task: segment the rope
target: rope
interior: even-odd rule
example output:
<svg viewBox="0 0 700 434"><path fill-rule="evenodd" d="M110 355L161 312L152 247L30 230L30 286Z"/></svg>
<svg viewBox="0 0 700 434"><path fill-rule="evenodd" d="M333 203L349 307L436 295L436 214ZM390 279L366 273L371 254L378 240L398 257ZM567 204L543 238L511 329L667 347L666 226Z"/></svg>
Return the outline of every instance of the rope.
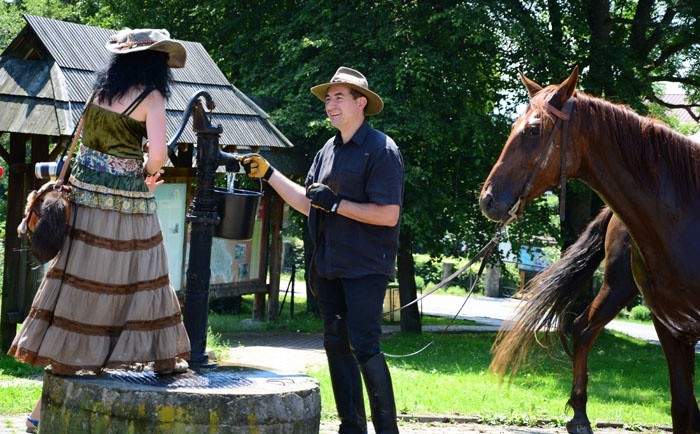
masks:
<svg viewBox="0 0 700 434"><path fill-rule="evenodd" d="M438 334L444 334L459 316L466 305L484 271L487 260L496 245L505 234L505 224L497 226L496 234L469 262L454 273L446 278L422 296L399 308L385 313L384 317L396 311L401 310L416 303L449 283L460 275L481 257L481 261L479 270L470 288L464 301L456 314L452 317L448 323ZM420 349L411 353L398 355L394 354L384 353L386 357L395 358L404 358L414 356L421 353L432 345L436 341L434 339Z"/></svg>

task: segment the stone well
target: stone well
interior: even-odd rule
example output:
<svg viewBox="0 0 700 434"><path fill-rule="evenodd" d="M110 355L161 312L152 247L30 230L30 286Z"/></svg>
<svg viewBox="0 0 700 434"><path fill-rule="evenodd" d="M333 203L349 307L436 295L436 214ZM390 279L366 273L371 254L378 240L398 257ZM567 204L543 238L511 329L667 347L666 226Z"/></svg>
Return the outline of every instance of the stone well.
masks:
<svg viewBox="0 0 700 434"><path fill-rule="evenodd" d="M41 433L105 433L116 434L197 433L314 434L319 432L321 406L319 386L316 380L303 374L280 373L252 367L234 366L221 366L211 369L160 377L151 372L108 371L98 376L73 376L67 377L45 374L42 398Z"/></svg>

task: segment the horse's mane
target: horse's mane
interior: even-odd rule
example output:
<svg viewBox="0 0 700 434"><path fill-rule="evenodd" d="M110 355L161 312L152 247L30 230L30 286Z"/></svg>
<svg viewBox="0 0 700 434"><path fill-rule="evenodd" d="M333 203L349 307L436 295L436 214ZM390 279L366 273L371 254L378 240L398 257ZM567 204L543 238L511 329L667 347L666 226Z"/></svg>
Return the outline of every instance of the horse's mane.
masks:
<svg viewBox="0 0 700 434"><path fill-rule="evenodd" d="M575 95L576 101L576 116L580 116L588 122L587 127L594 131L606 131L618 146L623 161L640 185L652 179L658 186L659 180L659 160L666 161L671 176L680 198L685 199L690 194L700 192L700 145L692 140L675 131L659 120L639 115L628 106L617 104L577 91ZM548 101L556 89L552 86L545 89L540 93L547 95L540 101ZM545 109L542 114L548 113ZM549 122L553 122L550 117Z"/></svg>

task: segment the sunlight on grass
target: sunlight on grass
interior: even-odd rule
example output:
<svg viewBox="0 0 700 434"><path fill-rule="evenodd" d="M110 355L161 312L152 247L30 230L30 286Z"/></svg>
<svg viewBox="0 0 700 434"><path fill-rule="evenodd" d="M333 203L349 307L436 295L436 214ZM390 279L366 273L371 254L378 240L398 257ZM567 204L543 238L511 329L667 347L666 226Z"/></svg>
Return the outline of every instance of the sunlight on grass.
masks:
<svg viewBox="0 0 700 434"><path fill-rule="evenodd" d="M43 369L20 363L11 357L4 354L0 356L0 414L13 414L29 412L33 407L41 394Z"/></svg>
<svg viewBox="0 0 700 434"><path fill-rule="evenodd" d="M382 349L389 354L406 354L414 352L433 340L433 345L416 356L388 359L395 389L397 408L400 413L413 415L432 414L478 417L487 422L526 425L545 420L562 427L574 413L566 408L572 381L571 362L563 352L554 353L554 358L539 354L532 357L533 365L528 369L520 371L510 384L502 383L487 370L492 356L490 351L495 335L491 333L424 333L419 335L396 333L382 339ZM620 334L606 331L602 334L590 355L589 415L592 421L625 423L630 426L670 426L670 397L667 368L660 347ZM301 313L292 321L286 310L275 323L261 323L250 320L250 311L237 315L210 315L210 324L214 334L272 330L293 330L301 324L307 324L309 332L321 332L320 322ZM332 419L336 416L328 369L324 366L305 373L320 381L323 419ZM423 325L446 325L450 319L423 317ZM305 312L304 299L295 308L296 312ZM224 339L220 344L223 351L226 344Z"/></svg>

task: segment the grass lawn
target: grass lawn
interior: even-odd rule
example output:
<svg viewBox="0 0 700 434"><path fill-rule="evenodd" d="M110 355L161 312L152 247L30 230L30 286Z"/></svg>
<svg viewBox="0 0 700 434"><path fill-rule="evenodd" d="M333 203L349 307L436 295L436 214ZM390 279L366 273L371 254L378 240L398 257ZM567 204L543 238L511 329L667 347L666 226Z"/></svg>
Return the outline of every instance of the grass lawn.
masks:
<svg viewBox="0 0 700 434"><path fill-rule="evenodd" d="M491 333L395 335L383 342L384 351L396 354L406 353L435 338L435 343L423 353L413 357L390 360L399 412L413 414L455 414L481 417L487 420L526 424L530 421L548 419L557 423L567 421L573 413L564 409L569 396L571 384L570 362L562 356L558 361L547 358L539 359L536 368L521 373L509 384L500 385L497 379L488 373L488 365L491 359L489 351L495 335ZM632 426L670 425L670 399L667 368L660 347L606 331L596 344L590 357L589 368L590 372L588 412L592 421L622 422Z"/></svg>
<svg viewBox="0 0 700 434"><path fill-rule="evenodd" d="M480 417L492 423L528 424L544 420L560 425L569 420L573 413L565 407L571 388L571 361L561 352L555 358L535 357L532 368L522 372L509 384L502 384L487 371L491 358L490 349L495 333L424 333L420 335L395 333L382 341L383 350L390 354L410 354L433 340L433 345L416 356L389 359L399 413L415 415L432 414ZM614 332L605 331L597 341L589 358L590 371L588 413L593 422L620 422L632 427L670 426L670 397L667 367L660 347ZM319 321L305 313L304 299L295 302L295 319L291 320L286 309L276 323L258 323L250 320L250 311L244 298L242 315L210 315L211 334L208 342L224 346L226 342L215 343L218 333L259 330L320 332L321 327ZM334 405L328 372L325 367L308 373L320 381L324 418L335 418ZM451 319L430 317L423 317L423 325L445 325ZM475 325L469 321L458 321L454 324Z"/></svg>
<svg viewBox="0 0 700 434"><path fill-rule="evenodd" d="M446 415L477 416L494 423L527 424L547 420L557 425L565 423L573 414L565 408L571 388L571 364L562 353L555 359L534 357L535 368L520 373L510 384L499 384L499 380L487 372L491 357L490 349L495 333L424 333L419 335L396 333L385 338L381 344L388 354L406 354L418 350L431 341L435 341L429 348L415 356L389 359L399 413L415 415L434 414ZM670 397L667 368L660 347L606 330L596 343L589 359L590 378L588 412L592 422L622 422L631 427L670 426ZM208 346L221 354L228 344L219 335L244 331L284 331L321 332L320 321L306 313L305 299L296 300L294 321L289 318L288 303L279 319L275 323L250 321L250 301L244 298L241 315L210 314ZM23 365L4 355L0 357L0 414L27 413L40 394L40 383L24 381L42 374L41 370ZM320 381L324 420L335 416L328 370L324 367L307 373ZM425 318L425 324L444 325L445 319Z"/></svg>
<svg viewBox="0 0 700 434"><path fill-rule="evenodd" d="M0 414L7 414L28 413L33 407L41 393L41 382L35 380L41 380L43 373L43 369L33 367L16 361L12 358L4 354L0 355Z"/></svg>

